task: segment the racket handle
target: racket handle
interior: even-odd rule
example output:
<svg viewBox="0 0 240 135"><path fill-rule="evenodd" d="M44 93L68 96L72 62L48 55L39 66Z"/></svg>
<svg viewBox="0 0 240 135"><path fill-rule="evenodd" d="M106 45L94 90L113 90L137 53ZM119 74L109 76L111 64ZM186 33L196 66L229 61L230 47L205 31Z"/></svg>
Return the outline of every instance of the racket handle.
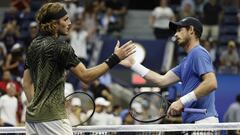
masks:
<svg viewBox="0 0 240 135"><path fill-rule="evenodd" d="M184 112L197 113L201 113L206 114L207 113L207 109L203 109L189 108L184 108Z"/></svg>

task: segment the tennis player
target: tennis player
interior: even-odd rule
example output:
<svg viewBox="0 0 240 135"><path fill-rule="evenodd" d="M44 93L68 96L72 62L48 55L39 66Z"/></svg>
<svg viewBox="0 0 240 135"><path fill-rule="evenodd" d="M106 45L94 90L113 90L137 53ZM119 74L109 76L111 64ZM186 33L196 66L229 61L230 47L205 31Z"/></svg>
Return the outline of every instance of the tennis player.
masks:
<svg viewBox="0 0 240 135"><path fill-rule="evenodd" d="M66 11L60 3L45 3L39 10L36 17L40 30L40 34L32 42L27 52L25 68L23 79L23 87L29 103L26 114L26 133L29 135L54 135L71 135L73 134L71 126L68 119L64 105L65 98L64 97L64 73L65 69L69 69L71 71L83 82L88 83L102 75L122 60L135 52L135 45L130 41L120 47L120 43L118 42L112 55L103 63L88 69L78 59L70 45L65 42L58 40L59 35L68 35L71 23Z"/></svg>
<svg viewBox="0 0 240 135"><path fill-rule="evenodd" d="M146 79L156 84L160 87L165 87L174 83L181 81L183 86L181 93L182 94L180 99L172 103L168 110L168 115L174 115L178 114L182 111L184 107L191 108L207 109L207 114L193 113L182 113L182 118L184 123L218 123L218 115L215 108L215 91L217 87L217 83L212 62L208 52L200 45L200 39L202 32L202 26L201 22L197 19L192 17L187 17L177 22L169 22L169 28L175 32L176 43L183 48L188 55L185 57L181 63L169 71L165 75L161 75L155 72L150 70L139 63L135 62L134 57L129 57L121 62L121 64L132 69L134 71L139 74Z"/></svg>

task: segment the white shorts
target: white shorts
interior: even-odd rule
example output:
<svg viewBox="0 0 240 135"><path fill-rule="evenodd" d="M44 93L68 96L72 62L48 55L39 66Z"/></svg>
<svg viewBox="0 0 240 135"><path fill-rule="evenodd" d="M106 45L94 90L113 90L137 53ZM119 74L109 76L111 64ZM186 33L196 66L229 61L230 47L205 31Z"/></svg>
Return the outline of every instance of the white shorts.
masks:
<svg viewBox="0 0 240 135"><path fill-rule="evenodd" d="M73 135L73 133L72 128L68 119L61 119L63 120L58 120L46 122L26 122L25 126L26 128L26 135Z"/></svg>
<svg viewBox="0 0 240 135"><path fill-rule="evenodd" d="M209 117L202 119L194 122L197 124L206 123L219 123L219 119L215 117Z"/></svg>
<svg viewBox="0 0 240 135"><path fill-rule="evenodd" d="M219 119L215 117L208 117L197 121L195 121L195 124L199 124L210 123L219 123ZM219 135L219 133L220 132L216 131L212 130L214 131L195 131L188 135Z"/></svg>

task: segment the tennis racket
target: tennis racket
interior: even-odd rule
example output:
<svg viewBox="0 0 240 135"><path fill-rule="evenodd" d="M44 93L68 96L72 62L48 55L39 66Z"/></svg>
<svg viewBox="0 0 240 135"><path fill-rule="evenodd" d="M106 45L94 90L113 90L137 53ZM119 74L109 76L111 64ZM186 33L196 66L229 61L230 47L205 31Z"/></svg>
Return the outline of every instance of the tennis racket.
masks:
<svg viewBox="0 0 240 135"><path fill-rule="evenodd" d="M75 127L77 126L86 124L86 123L93 115L95 111L95 106L94 99L88 94L84 92L75 92L73 93L68 95L65 99L65 104L68 116L69 119L72 126Z"/></svg>
<svg viewBox="0 0 240 135"><path fill-rule="evenodd" d="M171 103L165 98L160 94L155 92L143 92L139 93L132 98L129 105L129 112L132 118L139 122L148 123L157 121L162 119L167 116L167 111ZM206 114L207 110L205 109L188 108L184 108L183 112L195 113L199 113Z"/></svg>

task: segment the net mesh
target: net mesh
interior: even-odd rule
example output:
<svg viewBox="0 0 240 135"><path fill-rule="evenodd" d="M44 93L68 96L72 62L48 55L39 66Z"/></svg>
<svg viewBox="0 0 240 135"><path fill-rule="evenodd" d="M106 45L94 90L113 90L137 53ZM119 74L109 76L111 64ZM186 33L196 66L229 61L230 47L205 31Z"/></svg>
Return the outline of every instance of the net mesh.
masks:
<svg viewBox="0 0 240 135"><path fill-rule="evenodd" d="M240 123L216 123L214 124L171 124L149 125L118 125L96 126L85 126L77 127L73 128L74 135L240 135ZM23 127L1 127L0 129L0 133L1 135L6 134L12 134L21 135L25 134L25 128Z"/></svg>

